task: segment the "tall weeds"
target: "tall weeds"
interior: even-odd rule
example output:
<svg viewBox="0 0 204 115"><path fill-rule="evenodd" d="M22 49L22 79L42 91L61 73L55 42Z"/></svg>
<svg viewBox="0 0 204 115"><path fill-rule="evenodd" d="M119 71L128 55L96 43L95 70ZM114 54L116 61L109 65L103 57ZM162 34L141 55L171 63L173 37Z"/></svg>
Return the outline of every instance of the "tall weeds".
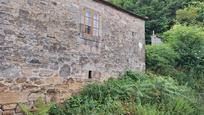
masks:
<svg viewBox="0 0 204 115"><path fill-rule="evenodd" d="M193 90L185 86L181 86L175 81L169 77L156 76L151 74L139 74L135 72L129 71L124 74L122 78L118 79L113 79L109 80L103 84L92 84L88 86L81 92L77 95L66 101L63 105L59 106L53 106L50 111L52 115L81 115L79 114L88 115L147 115L177 115L178 112L181 115L198 115L199 109L195 106L196 100L196 96Z"/></svg>

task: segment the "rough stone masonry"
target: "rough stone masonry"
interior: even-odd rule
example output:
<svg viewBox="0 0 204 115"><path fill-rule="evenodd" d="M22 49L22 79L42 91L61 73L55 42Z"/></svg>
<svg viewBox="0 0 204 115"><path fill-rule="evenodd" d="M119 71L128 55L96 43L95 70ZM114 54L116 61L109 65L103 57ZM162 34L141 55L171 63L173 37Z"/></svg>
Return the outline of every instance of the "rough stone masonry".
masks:
<svg viewBox="0 0 204 115"><path fill-rule="evenodd" d="M132 15L124 10L122 10L109 4L105 4L99 0L0 0L0 114L14 114L19 112L18 102L22 102L27 103L31 106L38 97L42 97L47 101L54 99L58 102L64 101L66 99L72 94L80 90L83 85L90 81L99 81L107 79L107 78L117 76L126 70L130 69L140 71L145 71L145 26L144 28L145 21L141 17ZM89 12L83 9L89 9ZM93 12L97 13L96 17ZM97 31L96 35L92 34ZM93 13L95 16L91 17Z"/></svg>

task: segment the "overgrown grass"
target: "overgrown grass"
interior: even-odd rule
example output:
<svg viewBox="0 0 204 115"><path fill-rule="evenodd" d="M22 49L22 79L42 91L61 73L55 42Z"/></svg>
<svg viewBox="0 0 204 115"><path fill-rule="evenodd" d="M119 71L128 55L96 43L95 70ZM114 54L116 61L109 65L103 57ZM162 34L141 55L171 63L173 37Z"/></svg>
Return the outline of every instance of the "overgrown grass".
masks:
<svg viewBox="0 0 204 115"><path fill-rule="evenodd" d="M151 74L140 74L130 71L124 74L121 78L117 80L112 78L103 84L92 84L88 86L81 92L77 95L74 96L63 104L59 106L55 105L50 110L51 115L101 115L158 115L201 115L202 110L200 109L201 105L198 106L197 102L197 98L193 90L185 86L178 85L178 83L169 77L156 76Z"/></svg>

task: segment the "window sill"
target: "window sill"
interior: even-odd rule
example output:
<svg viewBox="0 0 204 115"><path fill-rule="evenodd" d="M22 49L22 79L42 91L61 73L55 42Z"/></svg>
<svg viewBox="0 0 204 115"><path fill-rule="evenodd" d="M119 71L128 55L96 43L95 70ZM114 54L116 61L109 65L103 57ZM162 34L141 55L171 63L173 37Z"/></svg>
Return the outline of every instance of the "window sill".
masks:
<svg viewBox="0 0 204 115"><path fill-rule="evenodd" d="M80 38L85 40L95 42L99 42L100 40L100 36L87 35L81 34Z"/></svg>

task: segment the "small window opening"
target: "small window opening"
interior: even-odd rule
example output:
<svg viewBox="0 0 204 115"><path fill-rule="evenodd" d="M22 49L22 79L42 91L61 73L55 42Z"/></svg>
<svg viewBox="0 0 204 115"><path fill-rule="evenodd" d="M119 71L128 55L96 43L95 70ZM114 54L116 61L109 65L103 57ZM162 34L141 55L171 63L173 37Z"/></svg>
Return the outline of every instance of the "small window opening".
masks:
<svg viewBox="0 0 204 115"><path fill-rule="evenodd" d="M133 31L132 34L133 38L135 35L135 33Z"/></svg>
<svg viewBox="0 0 204 115"><path fill-rule="evenodd" d="M58 4L56 2L52 2L52 4L56 6Z"/></svg>
<svg viewBox="0 0 204 115"><path fill-rule="evenodd" d="M92 79L92 71L89 71L88 78L91 79Z"/></svg>

